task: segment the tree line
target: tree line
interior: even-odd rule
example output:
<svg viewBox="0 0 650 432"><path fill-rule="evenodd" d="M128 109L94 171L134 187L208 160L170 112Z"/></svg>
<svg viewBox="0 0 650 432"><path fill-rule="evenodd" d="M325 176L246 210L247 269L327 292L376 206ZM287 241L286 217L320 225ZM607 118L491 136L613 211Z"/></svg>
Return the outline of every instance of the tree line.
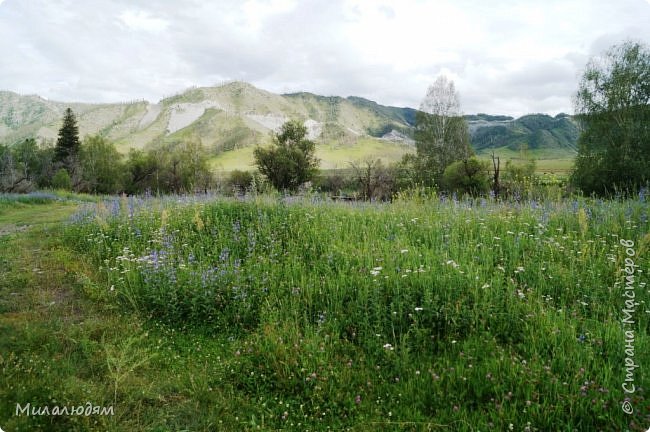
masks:
<svg viewBox="0 0 650 432"><path fill-rule="evenodd" d="M12 146L0 145L0 192L28 192L35 189L52 188L99 194L129 193L134 194L150 191L156 193L185 193L212 188L214 179L208 164L208 154L198 138L166 144L145 150L132 148L125 158L113 144L100 135L93 135L80 139L75 115L69 107L65 112L55 146L49 146L44 142L39 145L32 137Z"/></svg>
<svg viewBox="0 0 650 432"><path fill-rule="evenodd" d="M635 194L650 183L650 64L650 49L642 43L627 41L611 48L602 55L594 58L587 64L574 99L576 115L581 129L576 160L570 176L569 188L590 195L606 196ZM459 97L452 82L443 77L438 78L428 90L417 114L415 131L416 153L407 155L397 164L385 168L379 160L368 160L351 164L360 194L365 199L381 198L415 186L433 187L451 192L478 195L490 192L495 196L517 194L526 179L534 176L535 163L532 159L521 165L506 163L502 174L501 159L492 153L492 164L477 159L470 145L468 126L461 112ZM313 157L314 145L305 139L306 129L300 129L300 125L293 125L277 136L274 149L256 149L255 155L257 167L279 189L295 190L298 183L313 179L318 160ZM333 177L324 182L331 189L342 188L344 179ZM287 140L285 136L288 130L299 133Z"/></svg>
<svg viewBox="0 0 650 432"><path fill-rule="evenodd" d="M308 139L307 129L301 121L289 120L272 137L272 145L254 149L256 173L233 171L227 183L230 189L241 192L267 185L279 191L294 193L307 184L335 195L350 189L360 199L389 199L399 191L416 188L434 188L452 193L479 195L489 193L496 197L521 194L526 181L534 176L535 163L532 159L518 166L509 161L503 168L499 157L492 154L492 163L478 159L471 148L468 126L460 108L460 99L453 82L441 75L429 88L416 116L415 139L416 153L406 155L397 163L385 167L379 158L350 163L351 176L335 175L319 176L319 161L315 155L315 143ZM121 192L137 194L148 190L157 193L180 193L211 190L216 184L208 163L208 154L198 137L142 149L132 149L125 158L102 135L89 136L80 141L74 112L67 108L55 146L39 145L32 138L12 146L0 145L0 192L23 192L38 188L54 187L84 192L109 194ZM575 108L581 128L576 161L570 177L570 186L587 194L635 193L650 182L650 49L641 43L625 42L591 60L586 67L574 98Z"/></svg>

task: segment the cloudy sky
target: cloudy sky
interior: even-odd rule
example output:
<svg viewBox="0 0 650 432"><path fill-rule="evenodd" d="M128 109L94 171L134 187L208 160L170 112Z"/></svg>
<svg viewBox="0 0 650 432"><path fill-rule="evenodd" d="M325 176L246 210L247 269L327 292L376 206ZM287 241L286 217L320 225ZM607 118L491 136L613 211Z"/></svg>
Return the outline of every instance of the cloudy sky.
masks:
<svg viewBox="0 0 650 432"><path fill-rule="evenodd" d="M461 97L463 112L519 115L532 112L572 112L571 98L588 58L627 38L650 43L650 0L301 0L0 0L0 89L62 101L113 102L141 99L155 101L195 85L206 86L240 79L275 93L306 91L324 95L361 96L389 105L418 107L428 87L441 73L454 80Z"/></svg>

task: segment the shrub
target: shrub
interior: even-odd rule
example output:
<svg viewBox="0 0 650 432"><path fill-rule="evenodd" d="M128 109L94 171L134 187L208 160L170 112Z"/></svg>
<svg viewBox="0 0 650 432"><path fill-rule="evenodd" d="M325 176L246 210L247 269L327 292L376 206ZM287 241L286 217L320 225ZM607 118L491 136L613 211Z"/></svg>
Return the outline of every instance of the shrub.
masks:
<svg viewBox="0 0 650 432"><path fill-rule="evenodd" d="M442 182L444 188L451 192L466 194L477 195L485 193L489 188L489 180L487 164L473 157L465 160L454 162L445 169Z"/></svg>
<svg viewBox="0 0 650 432"><path fill-rule="evenodd" d="M250 171L235 170L230 173L228 180L228 185L230 189L234 192L243 193L250 189L253 182L253 175Z"/></svg>
<svg viewBox="0 0 650 432"><path fill-rule="evenodd" d="M52 179L52 184L54 188L59 189L68 190L72 190L72 181L66 169L60 168L55 174Z"/></svg>

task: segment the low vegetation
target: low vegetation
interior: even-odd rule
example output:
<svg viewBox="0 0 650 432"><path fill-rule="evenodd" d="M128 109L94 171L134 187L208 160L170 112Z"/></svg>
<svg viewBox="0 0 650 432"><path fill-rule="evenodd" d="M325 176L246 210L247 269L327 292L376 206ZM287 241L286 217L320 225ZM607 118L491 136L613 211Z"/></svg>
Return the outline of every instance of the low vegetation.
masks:
<svg viewBox="0 0 650 432"><path fill-rule="evenodd" d="M47 373L49 387L42 389L43 373L22 366L33 361L38 369L45 367L38 327L51 324L56 314L38 318L31 331L15 322L3 321L23 333L23 344L7 341L8 360L15 368L11 379L23 385L3 395L4 400L59 401L70 404L91 398L95 403L114 404L117 416L75 425L79 430L149 430L166 429L285 430L425 430L446 427L456 430L638 430L646 423L647 374L640 368L635 370L636 393L629 400L637 408L633 417L623 414L626 344L621 326L625 261L622 239L634 242L639 269L648 267L649 227L646 197L623 201L556 201L507 204L482 199L457 201L442 197L410 196L391 204L340 205L304 202L289 204L265 198L244 202L210 198L121 199L92 205L63 229L63 240L48 240L56 252L50 262L62 260L75 270L69 275L74 302L89 302L85 325L59 329L47 346L52 355L65 354ZM635 363L648 365L648 325L639 306L633 327ZM39 291L40 273L10 265L13 278L31 275L22 289ZM635 283L638 305L647 304L646 275L639 272ZM43 417L10 417L13 426L42 425ZM47 426L51 430L70 430L62 418ZM69 378L81 375L85 384L73 387ZM88 257L73 266L71 257ZM4 239L19 243L33 237Z"/></svg>

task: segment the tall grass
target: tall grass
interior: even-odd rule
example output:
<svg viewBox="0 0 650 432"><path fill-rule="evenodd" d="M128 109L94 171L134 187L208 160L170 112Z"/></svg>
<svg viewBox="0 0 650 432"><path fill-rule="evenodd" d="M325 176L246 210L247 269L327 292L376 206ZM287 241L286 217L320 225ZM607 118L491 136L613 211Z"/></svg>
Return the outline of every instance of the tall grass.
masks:
<svg viewBox="0 0 650 432"><path fill-rule="evenodd" d="M176 327L198 329L208 334L229 337L236 348L226 360L222 380L258 403L255 415L266 419L268 428L359 428L363 430L427 430L445 427L452 430L622 430L650 424L646 391L650 361L647 275L650 240L647 203L643 199L622 201L574 200L504 204L485 199L463 200L425 196L402 197L392 204L335 204L320 202L288 203L272 199L236 200L123 199L91 208L66 230L67 240L101 267L106 276L106 297L126 308ZM635 331L636 391L632 398L636 411L631 417L621 411L625 373L625 337L621 326L625 261L621 239L634 240L637 266Z"/></svg>

